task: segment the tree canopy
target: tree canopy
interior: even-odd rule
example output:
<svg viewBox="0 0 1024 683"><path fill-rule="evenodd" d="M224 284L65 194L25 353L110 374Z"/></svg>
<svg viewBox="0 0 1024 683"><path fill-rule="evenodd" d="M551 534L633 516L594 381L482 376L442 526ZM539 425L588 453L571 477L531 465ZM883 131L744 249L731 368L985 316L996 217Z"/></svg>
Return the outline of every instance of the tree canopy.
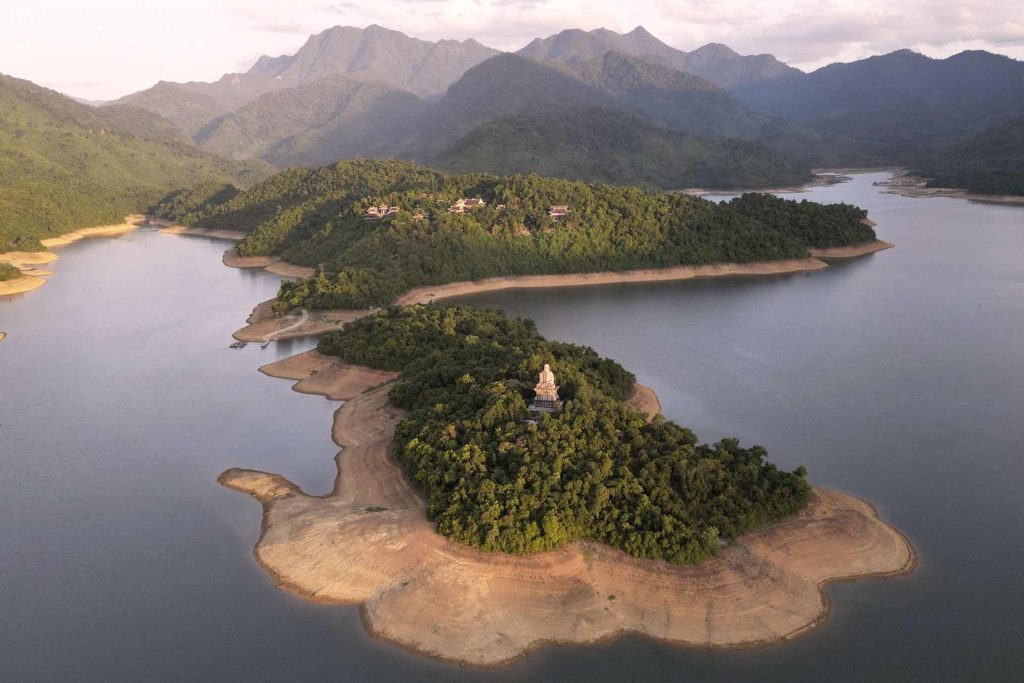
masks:
<svg viewBox="0 0 1024 683"><path fill-rule="evenodd" d="M824 205L750 193L721 204L693 196L527 175L449 174L407 162L359 160L312 169L290 169L235 195L218 185L187 195L175 194L154 208L155 213L205 227L251 231L238 248L243 255L279 255L290 262L316 267L320 272L311 279L282 284L280 307L361 308L386 304L408 288L496 276L623 270L725 262L745 262L805 257L809 248L849 245L874 239L874 231L863 221L867 212L847 204ZM400 212L381 221L364 220L365 209L382 203L399 207ZM484 199L486 205L463 214L449 213L449 206L462 197ZM570 213L557 221L548 215L552 205L569 205Z"/></svg>
<svg viewBox="0 0 1024 683"><path fill-rule="evenodd" d="M506 318L501 312L458 306L421 305L384 309L321 338L318 350L349 362L402 373L390 393L391 402L409 411L396 430L393 453L428 499L428 515L443 536L488 551L527 553L553 549L573 540L589 539L617 547L637 557L660 558L679 563L700 563L738 535L802 509L811 494L803 468L788 473L767 462L763 447L742 448L735 439L700 445L691 431L659 416L650 421L624 404L635 387L634 375L587 347L545 340L530 320ZM561 387L562 410L533 422L527 407L542 364L549 362Z"/></svg>

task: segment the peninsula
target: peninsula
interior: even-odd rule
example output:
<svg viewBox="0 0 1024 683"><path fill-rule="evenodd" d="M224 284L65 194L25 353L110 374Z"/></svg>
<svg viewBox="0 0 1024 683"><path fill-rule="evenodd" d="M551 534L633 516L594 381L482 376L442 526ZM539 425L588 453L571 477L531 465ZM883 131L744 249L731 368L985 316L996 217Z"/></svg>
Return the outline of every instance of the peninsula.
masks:
<svg viewBox="0 0 1024 683"><path fill-rule="evenodd" d="M248 233L225 262L245 267L282 267L281 261L308 269L279 272L299 279L283 284L275 309L280 313L293 309L364 309L391 304L410 290L498 278L570 276L576 278L622 273L625 279L664 279L713 273L716 268L802 270L822 265L808 260L808 252L875 243L876 237L862 209L846 204L825 205L750 193L721 204L698 197L535 176L496 176L484 174L450 174L406 162L363 160L341 162L315 169L290 169L244 191L214 186L173 194L152 209L158 217L210 231L242 231Z"/></svg>
<svg viewBox="0 0 1024 683"><path fill-rule="evenodd" d="M794 637L824 620L829 608L821 587L829 581L909 572L915 559L911 545L860 499L807 485L803 471L784 473L766 461L762 448L741 449L735 440L701 446L687 429L630 407L658 410L656 397L619 366L585 348L543 340L528 321L511 321L497 313L450 306L416 306L384 310L323 338L319 349L260 368L267 374L298 380L294 389L346 401L335 415L333 438L344 450L337 455L338 477L331 495L310 497L281 475L234 468L221 474L220 483L258 498L265 514L255 557L283 588L317 601L360 604L368 628L379 636L434 657L483 666L508 662L547 642L589 643L630 631L702 648L753 645ZM530 419L528 400L539 371L538 394L553 392L561 404L553 413Z"/></svg>

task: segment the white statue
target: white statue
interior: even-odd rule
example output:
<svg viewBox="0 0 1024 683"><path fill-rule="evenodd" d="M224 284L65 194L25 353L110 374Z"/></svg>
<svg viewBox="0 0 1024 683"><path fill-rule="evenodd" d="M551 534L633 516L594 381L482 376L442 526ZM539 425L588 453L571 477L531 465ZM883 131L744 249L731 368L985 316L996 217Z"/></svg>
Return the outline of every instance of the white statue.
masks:
<svg viewBox="0 0 1024 683"><path fill-rule="evenodd" d="M545 364L539 376L539 383L535 386L536 400L541 401L558 401L558 387L555 383L555 378L553 373L550 368L549 364Z"/></svg>

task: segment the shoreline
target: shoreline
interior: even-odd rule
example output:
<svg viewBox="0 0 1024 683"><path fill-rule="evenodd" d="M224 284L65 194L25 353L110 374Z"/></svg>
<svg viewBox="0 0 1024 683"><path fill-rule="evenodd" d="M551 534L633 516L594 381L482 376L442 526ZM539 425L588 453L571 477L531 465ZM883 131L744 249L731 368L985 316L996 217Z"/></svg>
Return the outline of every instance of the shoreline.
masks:
<svg viewBox="0 0 1024 683"><path fill-rule="evenodd" d="M55 273L50 270L37 267L58 261L59 255L48 249L67 245L83 239L97 237L114 237L135 230L148 221L143 214L133 214L125 217L124 223L82 228L54 237L39 240L46 250L37 252L13 251L0 253L0 262L8 262L22 271L22 278L0 282L0 297L30 292L41 287L47 282L47 278Z"/></svg>
<svg viewBox="0 0 1024 683"><path fill-rule="evenodd" d="M886 188L883 192L910 198L950 198L982 203L1016 206L1024 206L1024 196L1016 195L998 195L978 193L956 188L930 188L926 186L927 178L912 175L907 170L895 170L888 180L875 182L875 187Z"/></svg>
<svg viewBox="0 0 1024 683"><path fill-rule="evenodd" d="M464 281L413 288L396 298L392 305L424 304L451 298L481 293L514 289L549 288L674 281L720 277L757 277L794 274L822 270L828 267L827 261L859 257L894 247L880 239L858 245L823 249L810 249L806 258L745 263L729 263L620 271L547 275L498 276L475 281ZM238 341L257 342L314 336L339 329L348 322L370 314L375 310L337 309L309 312L309 323L296 327L294 316L276 316L270 308L273 299L257 304L246 321L247 325L235 331L232 336ZM284 263L269 257L240 257L234 249L229 249L223 256L224 265L237 268L263 268L273 272L268 266Z"/></svg>
<svg viewBox="0 0 1024 683"><path fill-rule="evenodd" d="M394 301L394 305L405 305L430 302L465 295L512 289L572 287L612 284L657 282L720 277L739 277L781 275L821 270L828 267L827 263L809 256L804 258L744 263L726 263L692 266L677 266L665 268L549 275L498 276L474 281L466 281L414 288L401 295Z"/></svg>
<svg viewBox="0 0 1024 683"><path fill-rule="evenodd" d="M245 238L247 233L239 231L220 229L210 229L167 224L157 230L159 232L165 234L196 236L237 242ZM150 219L165 225L167 221L160 219Z"/></svg>
<svg viewBox="0 0 1024 683"><path fill-rule="evenodd" d="M594 542L577 542L555 551L523 556L490 554L446 540L426 518L424 502L390 454L391 436L403 413L386 400L393 373L353 367L311 351L259 368L265 374L292 379L296 391L323 395L342 385L345 403L335 412L331 438L344 450L335 456L338 472L332 494L311 497L281 475L233 468L219 475L220 484L255 497L263 507L261 534L253 552L257 561L280 586L316 602L359 605L365 627L375 636L432 658L480 667L504 666L547 644L588 644L635 632L683 646L719 649L761 646L794 638L825 622L831 608L823 588L834 581L909 573L917 562L913 547L902 534L880 520L874 507L856 497L815 487L811 504L805 511L771 526L746 534L715 557L697 566L672 565L659 560L642 560ZM654 392L638 384L634 394Z"/></svg>

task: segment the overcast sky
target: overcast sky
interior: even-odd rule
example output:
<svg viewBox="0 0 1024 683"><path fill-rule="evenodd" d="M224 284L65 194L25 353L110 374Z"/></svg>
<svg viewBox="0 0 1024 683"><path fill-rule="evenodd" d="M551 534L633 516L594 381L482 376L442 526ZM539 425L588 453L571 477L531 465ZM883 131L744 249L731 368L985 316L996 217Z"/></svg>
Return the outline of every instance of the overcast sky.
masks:
<svg viewBox="0 0 1024 683"><path fill-rule="evenodd" d="M110 99L147 87L159 80L214 80L224 73L247 69L259 55L294 53L309 35L335 25L365 26L375 23L426 39L471 37L497 49L516 50L537 36L547 36L566 28L607 28L622 32L641 25L674 47L688 51L708 42L723 42L744 54L769 53L806 71L835 61L849 61L906 47L940 58L967 49L986 49L1024 60L1024 0L777 0L351 0L0 0L0 72L31 80L69 94L90 99Z"/></svg>

